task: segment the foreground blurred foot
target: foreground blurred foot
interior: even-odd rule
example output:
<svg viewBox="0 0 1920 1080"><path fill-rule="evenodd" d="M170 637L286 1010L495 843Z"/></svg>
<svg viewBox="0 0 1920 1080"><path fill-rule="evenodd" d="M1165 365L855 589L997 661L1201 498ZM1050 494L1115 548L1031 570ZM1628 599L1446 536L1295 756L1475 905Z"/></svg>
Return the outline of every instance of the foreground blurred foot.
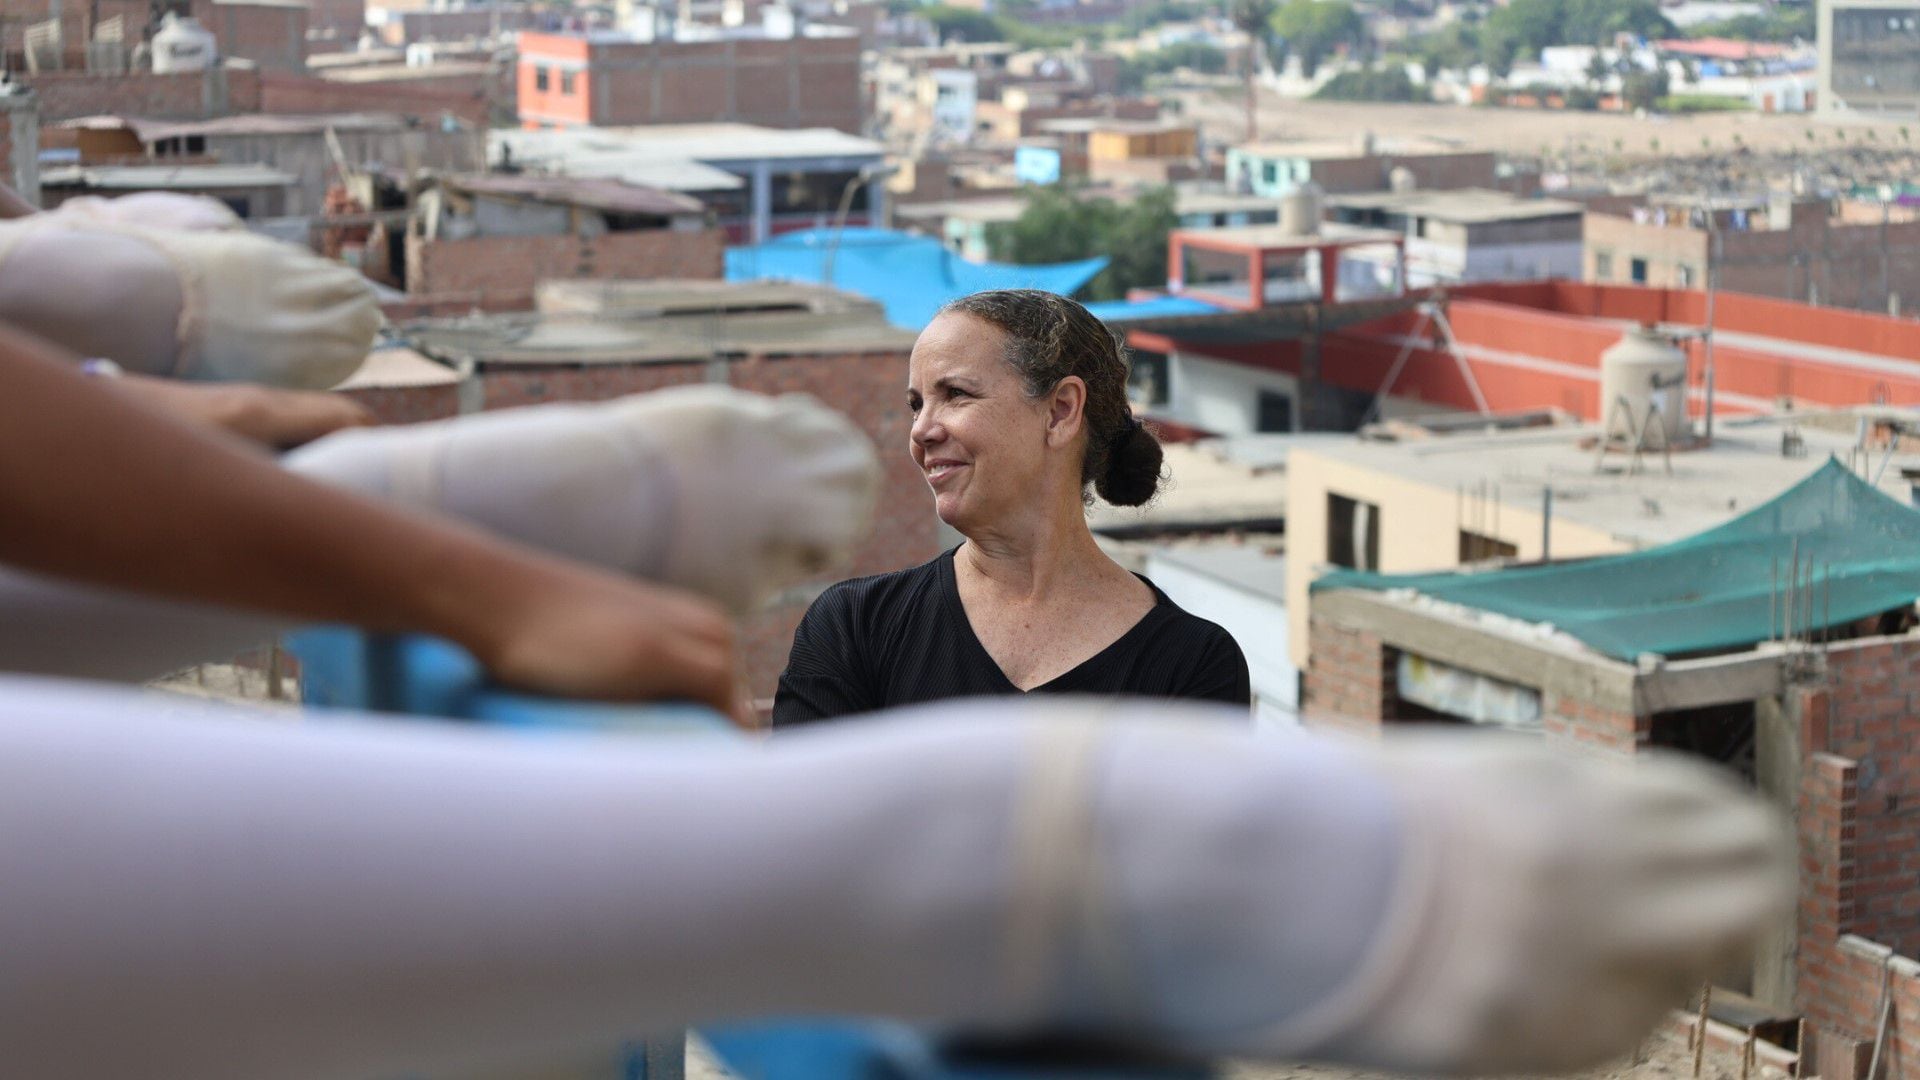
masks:
<svg viewBox="0 0 1920 1080"><path fill-rule="evenodd" d="M544 405L468 416L442 422L344 432L317 442L286 459L291 469L357 490L463 517L507 536L548 550L702 593L738 613L755 608L780 588L826 573L844 562L868 528L880 472L871 442L844 417L803 394L769 397L712 385L670 389L601 403Z"/></svg>

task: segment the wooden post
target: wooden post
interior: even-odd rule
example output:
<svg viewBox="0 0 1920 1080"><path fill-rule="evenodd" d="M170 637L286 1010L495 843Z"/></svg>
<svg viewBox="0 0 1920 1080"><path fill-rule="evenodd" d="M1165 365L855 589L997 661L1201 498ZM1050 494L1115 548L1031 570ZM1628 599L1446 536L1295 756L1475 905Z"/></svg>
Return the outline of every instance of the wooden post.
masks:
<svg viewBox="0 0 1920 1080"><path fill-rule="evenodd" d="M1796 1059L1794 1069L1794 1077L1799 1078L1807 1076L1808 1057L1807 1022L1804 1016L1798 1020L1796 1035Z"/></svg>
<svg viewBox="0 0 1920 1080"><path fill-rule="evenodd" d="M1707 1030L1708 1014L1711 997L1712 983L1703 984L1701 1001L1696 1025L1693 1050L1692 1076L1698 1078L1701 1074Z"/></svg>

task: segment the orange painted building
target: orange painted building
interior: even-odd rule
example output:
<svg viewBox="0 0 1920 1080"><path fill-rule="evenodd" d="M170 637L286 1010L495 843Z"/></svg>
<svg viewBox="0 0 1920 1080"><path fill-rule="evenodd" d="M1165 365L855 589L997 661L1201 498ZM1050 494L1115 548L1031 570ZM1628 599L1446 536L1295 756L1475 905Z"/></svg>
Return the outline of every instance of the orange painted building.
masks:
<svg viewBox="0 0 1920 1080"><path fill-rule="evenodd" d="M624 34L561 34L522 32L518 43L517 112L523 128L737 122L781 128L828 127L855 134L861 130L860 46L857 32L842 28L805 28L782 38L748 30L682 41L664 37L646 42Z"/></svg>
<svg viewBox="0 0 1920 1080"><path fill-rule="evenodd" d="M1172 366L1176 398L1167 408L1168 419L1199 432L1235 435L1258 429L1237 423L1234 413L1178 399L1182 379L1222 400L1264 392L1297 399L1302 417L1323 417L1309 428L1345 428L1355 409L1308 409L1314 396L1364 406L1379 390L1404 349L1405 359L1390 392L1401 404L1475 411L1477 390L1495 414L1554 407L1589 422L1600 420L1600 354L1618 342L1626 326L1650 321L1676 333L1688 353L1691 413L1704 413L1706 350L1696 331L1705 325L1705 294L1690 290L1548 281L1461 286L1450 290L1443 307L1458 355L1448 349L1444 337L1412 307L1387 317L1356 321L1340 316L1351 304L1322 304L1320 318L1333 328L1321 335L1311 377L1301 376L1306 337L1257 333L1262 311L1190 318L1188 325L1142 326L1129 332L1129 342L1152 363ZM1721 416L1766 414L1783 405L1804 409L1878 404L1920 406L1920 321L1723 292L1715 299L1715 414ZM1247 333L1222 332L1234 317L1247 320ZM1209 415L1228 418L1209 425Z"/></svg>

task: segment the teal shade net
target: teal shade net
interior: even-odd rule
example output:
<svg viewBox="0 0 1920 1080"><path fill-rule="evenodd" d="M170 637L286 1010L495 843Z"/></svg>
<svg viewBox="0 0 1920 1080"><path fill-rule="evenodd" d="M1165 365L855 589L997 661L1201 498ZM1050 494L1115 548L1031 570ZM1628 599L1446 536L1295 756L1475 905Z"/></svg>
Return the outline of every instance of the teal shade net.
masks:
<svg viewBox="0 0 1920 1080"><path fill-rule="evenodd" d="M1741 648L1778 637L1782 605L1776 600L1776 577L1782 592L1797 552L1803 578L1813 577L1805 617L1796 610L1794 626L1835 626L1914 603L1920 595L1920 512L1884 494L1833 460L1774 500L1712 530L1653 549L1572 563L1485 571L1400 575L1340 571L1318 578L1311 589L1409 590L1432 598L1560 629L1601 654L1627 661L1646 653L1670 656Z"/></svg>
<svg viewBox="0 0 1920 1080"><path fill-rule="evenodd" d="M939 240L886 229L844 228L837 239L831 228L782 234L758 245L728 248L724 261L727 281L782 280L829 284L880 301L891 324L913 330L922 329L946 302L975 292L994 289L1031 288L1072 296L1108 265L1105 257L1055 264L1020 265L970 262L951 252Z"/></svg>

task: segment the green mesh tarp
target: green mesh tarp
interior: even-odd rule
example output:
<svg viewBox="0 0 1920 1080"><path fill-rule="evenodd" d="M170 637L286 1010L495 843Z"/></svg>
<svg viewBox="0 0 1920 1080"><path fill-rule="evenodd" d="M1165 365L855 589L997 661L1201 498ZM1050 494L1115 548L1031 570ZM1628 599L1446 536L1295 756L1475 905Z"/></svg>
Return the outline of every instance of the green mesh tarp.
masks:
<svg viewBox="0 0 1920 1080"><path fill-rule="evenodd" d="M1786 578L1797 551L1804 578L1810 564L1814 585L1795 601L1795 628L1834 626L1907 605L1920 596L1920 512L1884 494L1833 461L1769 503L1716 528L1655 549L1570 563L1472 572L1395 575L1340 571L1319 578L1312 589L1409 590L1438 600L1558 628L1606 656L1630 660L1644 653L1675 655L1738 648L1779 637Z"/></svg>

